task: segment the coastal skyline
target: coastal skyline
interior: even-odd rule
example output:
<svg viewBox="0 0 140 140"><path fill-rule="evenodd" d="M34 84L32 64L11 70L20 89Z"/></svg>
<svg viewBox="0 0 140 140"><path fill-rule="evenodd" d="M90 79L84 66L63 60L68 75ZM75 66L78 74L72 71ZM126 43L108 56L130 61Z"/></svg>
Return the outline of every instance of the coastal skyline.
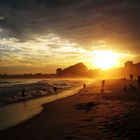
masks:
<svg viewBox="0 0 140 140"><path fill-rule="evenodd" d="M140 136L140 27L140 0L0 0L0 140L138 140Z"/></svg>
<svg viewBox="0 0 140 140"><path fill-rule="evenodd" d="M125 61L131 60L136 63L140 61L139 54L139 36L140 38L139 26L140 2L137 0L129 1L131 0L94 0L96 1L88 0L67 0L69 1L61 0L34 0L30 1L16 0L11 1L9 0L0 0L0 68L0 73L16 74L31 73L53 73L58 66L64 68L70 65L82 62L90 69L101 68L103 69L113 67L122 67ZM108 65L103 66L104 62L109 60L114 60ZM106 57L111 55L114 57L108 58ZM100 64L103 59L104 61ZM100 56L100 60L98 56Z"/></svg>

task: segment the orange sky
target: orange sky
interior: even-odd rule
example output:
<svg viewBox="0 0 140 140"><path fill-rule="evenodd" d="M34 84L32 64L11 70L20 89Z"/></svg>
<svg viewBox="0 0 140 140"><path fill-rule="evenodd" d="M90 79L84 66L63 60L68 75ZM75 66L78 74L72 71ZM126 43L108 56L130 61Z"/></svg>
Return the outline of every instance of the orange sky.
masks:
<svg viewBox="0 0 140 140"><path fill-rule="evenodd" d="M140 1L136 0L0 0L0 73L12 73L16 74L21 73L35 73L39 72L46 73L54 73L56 68L60 67L64 68L77 63L82 62L90 69L101 67L108 68L110 64L115 67L119 67L123 66L124 62L130 60L136 62L140 61L140 21L139 14L140 16ZM116 57L109 57L105 52L112 52ZM110 63L105 65L107 61Z"/></svg>
<svg viewBox="0 0 140 140"><path fill-rule="evenodd" d="M1 66L0 73L35 73L39 72L46 73L53 73L57 67L61 67L64 68L70 65L77 64L75 63L83 62L90 69L92 69L97 68L97 64L94 60L96 59L98 53L96 52L105 51L113 51L117 56L117 65L115 65L115 67L119 67L123 66L124 62L128 60L134 60L137 56L136 54L129 52L131 51L125 51L119 49L123 46L116 44L109 44L104 40L99 40L95 41L89 46L83 46L77 43L76 43L70 39L65 39L55 34L49 33L51 34L43 35L37 35L33 36L34 40L24 42L20 42L19 40L14 38L6 39L2 39L0 40L1 50Z"/></svg>

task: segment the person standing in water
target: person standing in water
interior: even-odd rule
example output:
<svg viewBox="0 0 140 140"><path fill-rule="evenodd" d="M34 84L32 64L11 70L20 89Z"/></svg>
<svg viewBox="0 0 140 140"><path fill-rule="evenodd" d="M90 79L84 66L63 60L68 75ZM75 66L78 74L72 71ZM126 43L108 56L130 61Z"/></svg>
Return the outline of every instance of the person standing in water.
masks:
<svg viewBox="0 0 140 140"><path fill-rule="evenodd" d="M83 89L85 89L86 85L85 83L83 86Z"/></svg>
<svg viewBox="0 0 140 140"><path fill-rule="evenodd" d="M23 88L22 91L22 96L23 96L27 95L25 93L25 88Z"/></svg>
<svg viewBox="0 0 140 140"><path fill-rule="evenodd" d="M57 87L55 87L57 86L53 87L54 92L57 93Z"/></svg>
<svg viewBox="0 0 140 140"><path fill-rule="evenodd" d="M105 80L102 80L101 91L101 93L105 93L104 92Z"/></svg>

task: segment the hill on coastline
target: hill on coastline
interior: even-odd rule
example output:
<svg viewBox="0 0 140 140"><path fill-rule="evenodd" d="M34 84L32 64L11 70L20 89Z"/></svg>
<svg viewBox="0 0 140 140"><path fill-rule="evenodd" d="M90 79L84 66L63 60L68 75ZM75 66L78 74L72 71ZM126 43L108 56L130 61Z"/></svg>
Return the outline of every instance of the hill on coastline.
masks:
<svg viewBox="0 0 140 140"><path fill-rule="evenodd" d="M140 63L136 63L136 64L131 61L127 61L124 65L124 67L120 68L104 70L98 69L89 70L83 63L78 63L74 65L72 65L66 68L62 69L63 68L58 68L56 69L56 73L48 74L37 73L33 74L23 74L17 75L19 74L12 75L4 74L0 74L0 78L58 78L62 77L67 78L80 78L84 77L91 78L89 77L94 78L92 77L97 78L129 78L130 74L132 74L136 79L140 74Z"/></svg>
<svg viewBox="0 0 140 140"><path fill-rule="evenodd" d="M62 70L61 68L58 68L56 72L58 76L71 77L79 77L80 76L85 77L90 76L90 72L86 66L82 63L78 63L78 64L73 65L66 68Z"/></svg>

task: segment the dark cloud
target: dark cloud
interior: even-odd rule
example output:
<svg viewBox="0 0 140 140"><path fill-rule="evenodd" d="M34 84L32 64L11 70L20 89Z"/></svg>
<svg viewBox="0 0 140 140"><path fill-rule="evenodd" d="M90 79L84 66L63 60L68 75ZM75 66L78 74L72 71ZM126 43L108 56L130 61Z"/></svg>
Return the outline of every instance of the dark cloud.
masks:
<svg viewBox="0 0 140 140"><path fill-rule="evenodd" d="M1 5L15 9L28 9L32 8L31 9L39 7L54 8L62 7L72 5L83 1L85 0L29 0L31 1L27 0L11 0L13 1L9 0L1 0L0 3Z"/></svg>
<svg viewBox="0 0 140 140"><path fill-rule="evenodd" d="M101 39L109 41L121 43L127 46L135 47L137 50L140 36L140 28L139 30L140 20L139 16L140 14L140 0L0 0L0 16L3 17L0 21L0 26L4 29L9 30L8 35L21 39L23 41L29 39L31 39L33 34L43 34L51 32L56 33L65 37L74 39L76 42L85 43L89 43L93 40L99 40Z"/></svg>

